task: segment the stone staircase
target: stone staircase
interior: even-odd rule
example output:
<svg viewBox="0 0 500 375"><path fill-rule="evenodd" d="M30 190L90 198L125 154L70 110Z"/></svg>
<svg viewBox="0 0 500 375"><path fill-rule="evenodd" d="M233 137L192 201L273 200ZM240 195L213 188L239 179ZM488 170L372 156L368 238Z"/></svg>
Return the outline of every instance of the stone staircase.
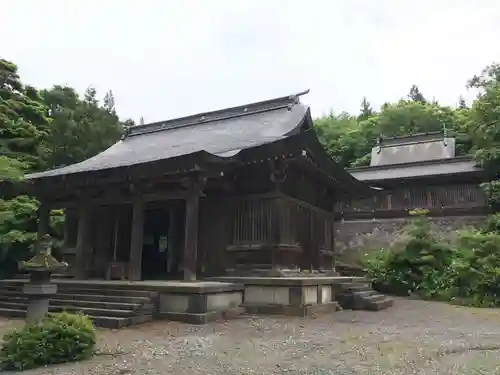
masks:
<svg viewBox="0 0 500 375"><path fill-rule="evenodd" d="M376 311L388 308L393 305L394 301L393 299L372 289L370 281L363 277L354 277L343 281L339 281L336 285L336 299L342 308L354 310L367 310Z"/></svg>
<svg viewBox="0 0 500 375"><path fill-rule="evenodd" d="M112 286L80 285L73 285L60 283L56 294L50 298L49 312L80 312L90 317L96 326L108 328L120 328L131 325L152 321L157 293L149 291L132 289L119 289ZM28 303L28 299L22 291L24 280L2 280L0 284L0 316L11 317L25 317Z"/></svg>

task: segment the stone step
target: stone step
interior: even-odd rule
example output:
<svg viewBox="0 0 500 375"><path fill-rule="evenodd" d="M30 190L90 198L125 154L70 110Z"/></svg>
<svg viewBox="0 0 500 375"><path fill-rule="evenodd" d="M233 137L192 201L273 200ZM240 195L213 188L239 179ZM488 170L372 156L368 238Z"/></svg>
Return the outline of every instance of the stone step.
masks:
<svg viewBox="0 0 500 375"><path fill-rule="evenodd" d="M128 289L129 285L104 284L68 283L60 282L58 286L58 290L56 294L50 296L49 312L58 312L65 311L85 314L91 318L96 326L111 328L119 328L152 320L154 311L154 297L157 296L157 292L138 289ZM22 291L26 281L20 280L5 280L0 282L0 315L12 317L25 317L29 302L29 298Z"/></svg>
<svg viewBox="0 0 500 375"><path fill-rule="evenodd" d="M17 290L22 291L24 284L24 283L17 284L13 284L9 283L10 284L0 284L0 290L4 290L15 291Z"/></svg>
<svg viewBox="0 0 500 375"><path fill-rule="evenodd" d="M342 283L341 285L341 289L344 291L362 291L371 290L371 288L368 284L358 283Z"/></svg>
<svg viewBox="0 0 500 375"><path fill-rule="evenodd" d="M378 294L378 292L372 289L367 289L365 290L353 290L351 293L356 296L363 298L372 296Z"/></svg>
<svg viewBox="0 0 500 375"><path fill-rule="evenodd" d="M384 298L373 301L367 301L366 305L366 309L369 310L376 311L388 308L394 305L394 300L389 297L385 296L382 297Z"/></svg>
<svg viewBox="0 0 500 375"><path fill-rule="evenodd" d="M150 298L155 295L155 292L145 290L127 289L109 289L105 288L101 289L91 288L78 288L71 286L70 288L66 285L58 285L58 292L68 294L68 293L73 294L97 295L110 296L116 296L139 297Z"/></svg>
<svg viewBox="0 0 500 375"><path fill-rule="evenodd" d="M52 300L57 299L71 300L90 301L114 302L119 303L145 303L151 299L147 297L119 296L113 296L98 294L84 294L62 293L58 291L56 294L50 297ZM0 289L0 301L5 300L12 298L21 298L26 297L22 290L4 290Z"/></svg>
<svg viewBox="0 0 500 375"><path fill-rule="evenodd" d="M355 283L342 283L341 291L335 297L342 307L346 309L361 310L370 310L374 311L384 309L393 305L393 300L385 295L381 294L361 283L356 286Z"/></svg>
<svg viewBox="0 0 500 375"><path fill-rule="evenodd" d="M104 316L127 317L133 317L136 313L132 310L109 309L103 308L91 307L87 307L72 305L49 305L49 312L59 312L63 311L72 312L79 312L86 315L93 316ZM27 307L27 302L1 302L0 307L2 308L14 310L21 310L26 311Z"/></svg>
<svg viewBox="0 0 500 375"><path fill-rule="evenodd" d="M86 294L119 296L142 297L149 298L155 295L156 292L146 290L134 289L120 288L116 285L91 286L87 287L85 286L62 283L58 285L58 292L76 294ZM18 291L22 291L25 282L0 281L0 290Z"/></svg>
<svg viewBox="0 0 500 375"><path fill-rule="evenodd" d="M26 310L24 310L4 308L0 306L0 316L12 318L22 318L26 317Z"/></svg>
<svg viewBox="0 0 500 375"><path fill-rule="evenodd" d="M143 315L130 317L100 316L88 316L93 322L95 326L100 327L112 329L116 329L121 328L132 325L145 323L152 321L152 314ZM8 317L25 318L26 316L26 310L12 309L4 308L0 307L0 316Z"/></svg>
<svg viewBox="0 0 500 375"><path fill-rule="evenodd" d="M137 312L138 311L145 311L152 312L154 309L154 305L149 301L146 303L123 303L97 301L70 300L58 299L51 299L49 304L53 306L73 306L76 308L95 308L101 310L113 310ZM2 304L0 301L0 305Z"/></svg>
<svg viewBox="0 0 500 375"><path fill-rule="evenodd" d="M141 324L149 322L153 320L151 313L146 315L142 315L131 317L126 318L112 317L101 316L95 317L89 316L93 321L95 326L112 329L117 329L122 328L133 325Z"/></svg>
<svg viewBox="0 0 500 375"><path fill-rule="evenodd" d="M97 294L78 294L62 292L58 292L50 299L78 300L81 301L97 301L119 303L134 303L138 304L143 303L150 301L150 297L123 296L117 296Z"/></svg>
<svg viewBox="0 0 500 375"><path fill-rule="evenodd" d="M142 308L152 310L153 306L151 304L123 303L106 302L98 301L64 300L66 299L54 299L50 298L50 305L55 306L73 306L76 308L93 308L113 310L123 310L136 311ZM27 297L11 297L8 299L0 300L0 306L5 307L9 307L8 304L22 304L27 307L29 301Z"/></svg>
<svg viewBox="0 0 500 375"><path fill-rule="evenodd" d="M77 312L94 317L101 316L126 317L133 317L135 312L128 310L110 309L106 309L86 307L75 306L67 305L60 305L56 306L49 306L49 312L60 312L64 311L71 312Z"/></svg>
<svg viewBox="0 0 500 375"><path fill-rule="evenodd" d="M376 302L388 298L388 297L382 294L375 292L376 293L369 296L362 297L364 301L368 303L372 302Z"/></svg>

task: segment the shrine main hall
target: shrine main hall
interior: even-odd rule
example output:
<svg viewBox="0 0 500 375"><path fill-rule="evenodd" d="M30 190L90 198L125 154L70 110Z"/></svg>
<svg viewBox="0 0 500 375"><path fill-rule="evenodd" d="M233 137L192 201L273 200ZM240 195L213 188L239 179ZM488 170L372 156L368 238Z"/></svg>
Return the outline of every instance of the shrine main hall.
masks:
<svg viewBox="0 0 500 375"><path fill-rule="evenodd" d="M26 176L31 190L40 201L40 233L47 232L49 209L65 209L66 215L65 256L76 278L112 278L120 266L128 280L194 280L202 277L228 275L273 275L299 270L332 270L334 262L334 222L333 211L336 201L347 196L370 194L370 188L357 180L330 159L316 137L309 107L299 102L299 94L171 120L135 126L126 129L121 140L103 152L83 162Z"/></svg>

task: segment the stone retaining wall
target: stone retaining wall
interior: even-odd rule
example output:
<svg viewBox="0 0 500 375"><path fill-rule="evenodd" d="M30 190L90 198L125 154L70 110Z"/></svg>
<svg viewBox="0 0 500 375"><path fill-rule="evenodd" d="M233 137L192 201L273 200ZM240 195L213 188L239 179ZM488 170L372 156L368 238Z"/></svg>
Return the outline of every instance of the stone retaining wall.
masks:
<svg viewBox="0 0 500 375"><path fill-rule="evenodd" d="M361 252L369 251L386 247L391 247L404 240L404 228L411 219L407 218L390 218L392 219L358 220L340 221L336 223L336 249L340 254L340 258L345 262L356 261L359 257ZM471 216L435 217L430 219L434 230L443 236L449 238L453 238L456 234L456 230L468 227L480 227L484 225L486 221L486 216L477 215Z"/></svg>

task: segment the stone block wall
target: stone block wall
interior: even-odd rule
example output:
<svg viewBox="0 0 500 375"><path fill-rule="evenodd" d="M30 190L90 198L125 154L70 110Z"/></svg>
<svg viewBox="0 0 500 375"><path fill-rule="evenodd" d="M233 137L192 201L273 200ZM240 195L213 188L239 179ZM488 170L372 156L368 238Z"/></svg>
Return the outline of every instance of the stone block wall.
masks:
<svg viewBox="0 0 500 375"><path fill-rule="evenodd" d="M369 219L348 220L336 222L336 228L335 249L339 254L339 259L344 262L356 263L362 253L368 251L393 246L405 239L404 228L409 222L410 218L391 218L389 219L377 219L373 220ZM480 227L484 225L486 221L486 216L478 215L472 216L460 216L438 217L430 218L433 228L436 232L444 237L451 238L456 235L456 230L468 227Z"/></svg>

